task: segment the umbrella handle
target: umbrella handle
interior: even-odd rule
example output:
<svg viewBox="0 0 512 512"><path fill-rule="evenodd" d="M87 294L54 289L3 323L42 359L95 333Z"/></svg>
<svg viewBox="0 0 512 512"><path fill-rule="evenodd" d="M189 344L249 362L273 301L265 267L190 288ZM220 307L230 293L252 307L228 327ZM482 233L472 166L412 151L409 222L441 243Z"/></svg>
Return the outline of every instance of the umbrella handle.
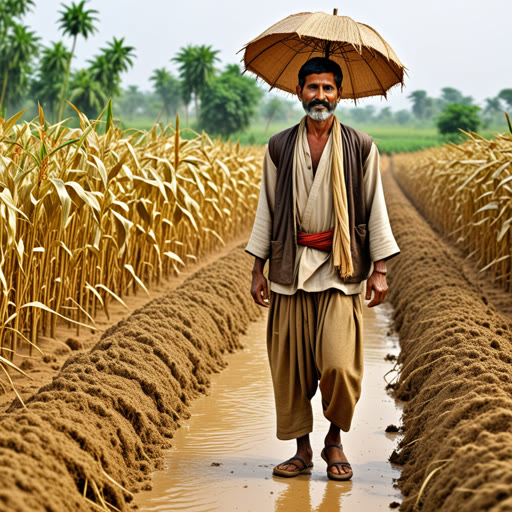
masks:
<svg viewBox="0 0 512 512"><path fill-rule="evenodd" d="M330 52L330 50L331 42L329 41L326 46L325 49L325 58L329 58ZM339 9L335 8L333 10L333 15L336 16L338 12L338 10Z"/></svg>
<svg viewBox="0 0 512 512"><path fill-rule="evenodd" d="M330 41L326 43L325 50L325 58L329 58L331 42Z"/></svg>

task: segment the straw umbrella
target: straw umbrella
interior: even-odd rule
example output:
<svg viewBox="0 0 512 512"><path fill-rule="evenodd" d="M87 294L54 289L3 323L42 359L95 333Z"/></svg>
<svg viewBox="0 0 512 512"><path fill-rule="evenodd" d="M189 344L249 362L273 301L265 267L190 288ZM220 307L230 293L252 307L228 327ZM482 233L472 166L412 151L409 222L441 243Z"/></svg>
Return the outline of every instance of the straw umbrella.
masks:
<svg viewBox="0 0 512 512"><path fill-rule="evenodd" d="M298 79L298 71L305 62L314 57L328 57L339 64L344 76L342 98L350 98L356 100L363 97L379 95L386 97L388 90L395 85L404 83L405 68L391 47L380 35L377 31L367 25L357 22L346 16L337 16L337 9L334 9L334 15L329 15L322 12L294 14L278 22L243 47L245 68L259 76L273 88L277 88L294 94Z"/></svg>

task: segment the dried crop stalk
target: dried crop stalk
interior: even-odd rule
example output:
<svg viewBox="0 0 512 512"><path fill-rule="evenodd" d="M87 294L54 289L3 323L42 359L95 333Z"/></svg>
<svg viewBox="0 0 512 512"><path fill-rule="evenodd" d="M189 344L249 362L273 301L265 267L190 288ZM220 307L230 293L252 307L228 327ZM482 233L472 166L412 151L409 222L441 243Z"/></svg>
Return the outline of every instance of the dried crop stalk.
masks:
<svg viewBox="0 0 512 512"><path fill-rule="evenodd" d="M201 254L216 248L248 227L256 208L262 150L211 140L205 133L188 140L170 126L163 130L156 126L149 132L130 130L123 132L112 125L104 136L96 131L98 125L79 113L81 129L47 125L41 109L39 122L17 124L19 115L7 120L0 118L0 288L2 293L0 305L0 355L11 362L19 344L31 343L36 347L39 333L55 335L57 318L64 318L79 329L85 325L93 327L95 314L101 309L107 313L111 301L123 302L123 297L139 288L145 289L162 278L178 273L185 262L197 259Z"/></svg>
<svg viewBox="0 0 512 512"><path fill-rule="evenodd" d="M452 236L463 245L467 253L475 256L482 271L492 270L498 283L508 291L512 290L512 134L497 135L495 139L487 140L475 134L468 134L468 140L459 146L449 145L412 154L400 154L393 157L394 171L400 183L421 211L444 233Z"/></svg>

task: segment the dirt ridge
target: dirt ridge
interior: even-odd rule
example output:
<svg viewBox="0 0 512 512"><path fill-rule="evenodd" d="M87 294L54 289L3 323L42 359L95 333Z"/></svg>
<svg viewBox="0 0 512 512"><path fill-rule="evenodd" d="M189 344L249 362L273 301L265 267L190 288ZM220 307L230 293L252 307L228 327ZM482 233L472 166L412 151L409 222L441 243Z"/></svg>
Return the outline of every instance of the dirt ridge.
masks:
<svg viewBox="0 0 512 512"><path fill-rule="evenodd" d="M389 262L390 299L394 307L394 322L400 337L401 349L399 360L401 370L396 387L396 397L407 401L403 418L404 433L399 452L392 457L393 461L403 464L399 485L405 497L401 507L404 512L413 510L455 512L492 510L498 512L512 509L512 377L509 367L512 362L512 329L507 319L498 313L489 300L464 274L464 262L432 229L401 192L391 173L383 173L388 208L394 232L402 252L399 257Z"/></svg>
<svg viewBox="0 0 512 512"><path fill-rule="evenodd" d="M28 400L26 409L15 403L0 418L0 511L69 511L110 510L104 502L123 510L130 509L130 493L148 485L149 472L158 467L163 449L168 447L181 418L186 418L189 401L207 390L210 373L220 371L225 365L223 354L240 348L239 336L260 313L249 295L251 258L239 248L202 269L169 294L149 303L106 331L90 352L71 356L51 384L43 387Z"/></svg>

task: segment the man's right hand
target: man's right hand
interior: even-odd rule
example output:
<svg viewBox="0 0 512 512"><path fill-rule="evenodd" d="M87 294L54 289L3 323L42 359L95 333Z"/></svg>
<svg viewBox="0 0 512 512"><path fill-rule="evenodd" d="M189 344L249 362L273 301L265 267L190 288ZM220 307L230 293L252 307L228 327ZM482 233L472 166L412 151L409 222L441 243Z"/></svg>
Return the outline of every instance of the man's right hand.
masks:
<svg viewBox="0 0 512 512"><path fill-rule="evenodd" d="M257 304L263 307L269 307L269 298L267 281L263 273L263 269L266 261L256 257L252 273L251 294L256 304Z"/></svg>

